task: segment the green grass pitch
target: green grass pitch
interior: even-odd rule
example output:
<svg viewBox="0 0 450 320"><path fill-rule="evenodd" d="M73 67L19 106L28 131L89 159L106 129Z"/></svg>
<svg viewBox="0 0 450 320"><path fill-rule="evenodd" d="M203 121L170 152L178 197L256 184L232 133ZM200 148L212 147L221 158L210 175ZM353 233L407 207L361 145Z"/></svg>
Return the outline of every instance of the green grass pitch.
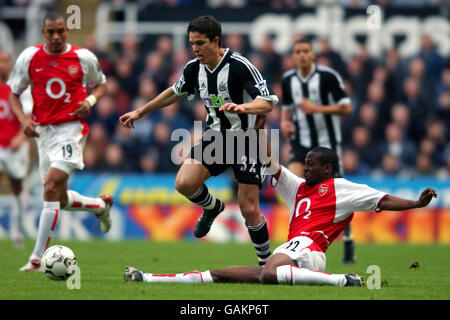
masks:
<svg viewBox="0 0 450 320"><path fill-rule="evenodd" d="M15 249L9 240L0 240L0 300L36 299L55 300L91 300L129 299L166 300L247 300L347 300L352 299L373 300L405 300L421 299L446 300L450 298L450 277L449 270L450 247L445 245L421 245L401 244L391 245L369 244L357 244L356 248L357 262L351 266L341 264L342 246L339 242L333 244L327 253L327 273L358 273L366 278L371 275L366 273L367 267L371 265L379 265L381 272L382 287L378 290L374 289L349 287L268 285L248 284L164 284L130 283L123 280L124 266L131 265L145 271L156 273L180 273L195 270L201 271L235 265L255 265L256 255L251 244L228 243L222 244L193 241L162 243L147 241L106 241L102 240L82 241L64 241L53 239L51 245L62 244L71 248L76 254L81 271L81 289L69 290L64 281L51 281L41 273L29 272L24 273L17 270L26 262L35 242L31 240L26 241L24 249ZM412 269L410 265L419 261L419 267ZM272 244L273 250L277 244Z"/></svg>

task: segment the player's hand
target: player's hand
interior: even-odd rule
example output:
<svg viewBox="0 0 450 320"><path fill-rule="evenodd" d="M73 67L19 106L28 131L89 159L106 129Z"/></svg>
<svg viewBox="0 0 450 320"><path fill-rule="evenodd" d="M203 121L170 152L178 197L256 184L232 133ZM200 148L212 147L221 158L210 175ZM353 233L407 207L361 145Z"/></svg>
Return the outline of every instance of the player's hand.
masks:
<svg viewBox="0 0 450 320"><path fill-rule="evenodd" d="M316 112L316 105L315 105L307 99L303 99L303 102L299 104L299 108L307 115L312 114Z"/></svg>
<svg viewBox="0 0 450 320"><path fill-rule="evenodd" d="M11 150L11 151L15 152L19 149L22 144L24 140L25 135L21 132L20 131L17 135L12 138L10 143L9 147Z"/></svg>
<svg viewBox="0 0 450 320"><path fill-rule="evenodd" d="M78 104L79 108L76 110L76 114L82 118L85 118L89 116L91 110L91 106L89 102L85 100L84 101L78 102Z"/></svg>
<svg viewBox="0 0 450 320"><path fill-rule="evenodd" d="M232 103L226 103L220 107L219 110L220 111L226 111L232 113L244 113L245 111L243 106L238 104Z"/></svg>
<svg viewBox="0 0 450 320"><path fill-rule="evenodd" d="M39 125L30 117L32 116L25 116L21 123L23 130L24 134L29 137L38 137L40 136L38 132L35 130L35 126Z"/></svg>
<svg viewBox="0 0 450 320"><path fill-rule="evenodd" d="M295 134L295 126L293 123L293 122L285 120L281 122L281 132L283 136L285 139L289 139L291 135Z"/></svg>
<svg viewBox="0 0 450 320"><path fill-rule="evenodd" d="M140 119L141 117L137 111L135 110L122 115L119 119L119 120L123 127L128 128L134 128L134 121Z"/></svg>
<svg viewBox="0 0 450 320"><path fill-rule="evenodd" d="M417 202L417 207L420 208L427 206L429 204L433 197L436 198L437 198L438 194L437 193L434 189L430 188L426 188L421 194L418 201Z"/></svg>

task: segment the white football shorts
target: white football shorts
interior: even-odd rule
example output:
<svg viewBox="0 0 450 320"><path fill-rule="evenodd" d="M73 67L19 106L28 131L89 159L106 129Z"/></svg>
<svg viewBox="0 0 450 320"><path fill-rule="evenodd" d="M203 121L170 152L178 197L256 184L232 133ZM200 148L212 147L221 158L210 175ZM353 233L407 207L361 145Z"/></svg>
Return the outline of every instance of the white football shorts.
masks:
<svg viewBox="0 0 450 320"><path fill-rule="evenodd" d="M24 140L19 149L14 152L9 148L4 148L0 147L0 172L6 172L10 176L15 179L19 179L20 180L25 178L28 172L30 159L29 150L29 140Z"/></svg>
<svg viewBox="0 0 450 320"><path fill-rule="evenodd" d="M41 135L36 139L39 156L39 171L43 182L48 172L51 167L56 168L65 172L70 175L74 169L82 170L84 167L83 156L83 152L87 137L87 135L83 135L84 126L79 120L58 125L38 126L34 129Z"/></svg>
<svg viewBox="0 0 450 320"><path fill-rule="evenodd" d="M293 238L289 241L279 246L274 250L273 254L281 253L288 256L297 263L298 267L304 268L315 271L325 271L326 263L326 256L322 251L318 251L319 247L314 243L312 239L304 236L299 236Z"/></svg>

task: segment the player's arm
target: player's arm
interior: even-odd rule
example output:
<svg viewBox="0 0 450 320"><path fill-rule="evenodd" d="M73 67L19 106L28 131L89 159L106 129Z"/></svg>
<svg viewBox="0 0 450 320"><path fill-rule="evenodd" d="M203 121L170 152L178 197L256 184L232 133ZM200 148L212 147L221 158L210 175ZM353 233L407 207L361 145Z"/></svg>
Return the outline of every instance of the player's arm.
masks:
<svg viewBox="0 0 450 320"><path fill-rule="evenodd" d="M89 116L91 108L92 108L97 101L99 99L105 94L107 90L107 86L106 82L96 85L92 92L85 100L78 102L79 107L76 112L80 117L84 118L88 116Z"/></svg>
<svg viewBox="0 0 450 320"><path fill-rule="evenodd" d="M281 121L280 126L281 132L284 138L288 139L291 135L295 133L295 126L293 122L292 121L292 117L294 113L294 109L281 108Z"/></svg>
<svg viewBox="0 0 450 320"><path fill-rule="evenodd" d="M177 95L171 87L169 87L152 100L140 107L136 109L121 116L119 120L122 126L129 128L134 128L134 121L141 118L147 114L172 104L179 100L184 95Z"/></svg>
<svg viewBox="0 0 450 320"><path fill-rule="evenodd" d="M405 199L397 197L391 195L387 195L381 199L377 207L380 210L391 210L396 211L412 209L417 208L421 208L427 206L433 198L437 198L438 194L435 190L431 188L426 188L421 194L417 201Z"/></svg>
<svg viewBox="0 0 450 320"><path fill-rule="evenodd" d="M304 100L299 106L302 111L306 114L320 113L324 114L345 115L351 114L352 110L352 107L350 103L339 104L329 105L317 105L313 104L310 100L304 99Z"/></svg>
<svg viewBox="0 0 450 320"><path fill-rule="evenodd" d="M219 109L219 111L225 111L233 113L258 114L257 115L265 114L272 111L273 106L271 102L262 98L258 97L251 102L242 104L228 103L222 105Z"/></svg>
<svg viewBox="0 0 450 320"><path fill-rule="evenodd" d="M20 99L20 95L15 94L12 91L9 97L9 102L11 109L21 124L24 134L29 137L39 137L39 134L35 130L35 126L39 124L32 120L31 115L26 115L23 111L22 105Z"/></svg>
<svg viewBox="0 0 450 320"><path fill-rule="evenodd" d="M323 75L323 79L325 87L328 88L327 94L330 94L333 99L337 103L330 105L315 105L310 101L306 99L300 104L300 108L307 114L317 113L337 115L346 115L351 114L352 110L351 101L346 92L343 80L334 70L330 72L325 72Z"/></svg>

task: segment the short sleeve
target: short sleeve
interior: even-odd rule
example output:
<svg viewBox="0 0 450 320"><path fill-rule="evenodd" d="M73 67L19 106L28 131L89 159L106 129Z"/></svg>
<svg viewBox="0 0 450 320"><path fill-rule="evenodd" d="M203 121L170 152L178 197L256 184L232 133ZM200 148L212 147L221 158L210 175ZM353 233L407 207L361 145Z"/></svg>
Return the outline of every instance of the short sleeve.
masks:
<svg viewBox="0 0 450 320"><path fill-rule="evenodd" d="M327 82L326 86L331 94L335 103L340 105L344 104L348 104L351 103L350 99L346 93L345 91L345 87L342 79L337 72L333 71L334 72L327 72Z"/></svg>
<svg viewBox="0 0 450 320"><path fill-rule="evenodd" d="M195 91L196 76L198 72L199 64L197 63L197 59L193 59L186 64L183 70L183 72L179 79L172 87L172 89L177 96L181 96L187 94L190 100L194 97Z"/></svg>
<svg viewBox="0 0 450 320"><path fill-rule="evenodd" d="M291 77L284 77L282 80L281 84L282 92L282 108L287 109L292 109L294 108L294 104L292 96L291 86L290 85L290 81Z"/></svg>
<svg viewBox="0 0 450 320"><path fill-rule="evenodd" d="M377 209L381 199L387 195L386 193L375 189L363 184L359 184L351 182L343 178L335 179L336 205L336 213L337 217L341 213L345 212L362 211L373 211Z"/></svg>
<svg viewBox="0 0 450 320"><path fill-rule="evenodd" d="M93 53L87 49L76 50L77 55L78 54L83 71L85 79L93 85L96 86L105 82L106 82L106 78L100 67L97 57Z"/></svg>
<svg viewBox="0 0 450 320"><path fill-rule="evenodd" d="M267 85L267 81L263 78L261 74L253 64L240 54L233 53L232 58L240 62L238 70L239 74L237 78L241 80L244 89L252 99L261 98L270 102L274 105L278 103L278 98Z"/></svg>
<svg viewBox="0 0 450 320"><path fill-rule="evenodd" d="M35 53L39 50L37 47L29 47L22 52L17 59L13 69L9 77L7 84L11 89L12 93L19 95L26 89L31 82L31 79L29 75L29 68L30 62Z"/></svg>
<svg viewBox="0 0 450 320"><path fill-rule="evenodd" d="M273 175L271 178L271 184L280 195L283 199L290 210L292 212L294 208L295 204L296 197L297 191L299 187L305 180L297 176L293 173L283 166L280 166L281 172L277 180Z"/></svg>

